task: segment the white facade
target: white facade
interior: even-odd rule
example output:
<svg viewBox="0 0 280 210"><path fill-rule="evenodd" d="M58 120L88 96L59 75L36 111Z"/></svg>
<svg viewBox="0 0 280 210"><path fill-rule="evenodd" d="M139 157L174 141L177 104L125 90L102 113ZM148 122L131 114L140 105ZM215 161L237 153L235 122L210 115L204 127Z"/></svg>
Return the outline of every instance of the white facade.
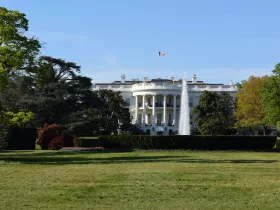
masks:
<svg viewBox="0 0 280 210"><path fill-rule="evenodd" d="M137 125L144 131L152 135L159 134L169 134L172 132L177 132L178 128L180 112L180 98L182 87L182 80L175 81L173 76L171 79L148 79L146 76L143 81L135 80L129 81L125 81L125 76L122 74L121 80L110 83L96 83L93 88L94 90L105 89L110 89L116 91L120 91L124 100L129 104L130 112L133 117L132 123ZM228 92L234 99L234 95L236 92L236 88L232 81L229 85L217 84L210 84L195 80L197 75L193 75L192 81L188 81L189 105L191 113L194 106L198 104L200 95L206 90L216 92ZM192 123L192 116L190 116L190 120Z"/></svg>

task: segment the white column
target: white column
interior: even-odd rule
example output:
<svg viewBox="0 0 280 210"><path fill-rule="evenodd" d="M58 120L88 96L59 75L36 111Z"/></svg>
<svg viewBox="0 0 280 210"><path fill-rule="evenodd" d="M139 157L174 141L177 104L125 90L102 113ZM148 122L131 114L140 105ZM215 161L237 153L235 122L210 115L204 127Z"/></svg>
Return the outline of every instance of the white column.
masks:
<svg viewBox="0 0 280 210"><path fill-rule="evenodd" d="M176 95L174 95L173 98L173 125L175 125L176 121Z"/></svg>
<svg viewBox="0 0 280 210"><path fill-rule="evenodd" d="M138 97L136 94L135 99L135 124L139 123L138 122Z"/></svg>
<svg viewBox="0 0 280 210"><path fill-rule="evenodd" d="M166 124L166 95L164 95L164 99L163 108L163 123Z"/></svg>
<svg viewBox="0 0 280 210"><path fill-rule="evenodd" d="M146 112L145 99L145 95L143 95L143 124L146 124Z"/></svg>
<svg viewBox="0 0 280 210"><path fill-rule="evenodd" d="M153 105L152 116L152 124L155 124L155 113L156 115L155 110L155 95L153 95L153 103L152 101Z"/></svg>

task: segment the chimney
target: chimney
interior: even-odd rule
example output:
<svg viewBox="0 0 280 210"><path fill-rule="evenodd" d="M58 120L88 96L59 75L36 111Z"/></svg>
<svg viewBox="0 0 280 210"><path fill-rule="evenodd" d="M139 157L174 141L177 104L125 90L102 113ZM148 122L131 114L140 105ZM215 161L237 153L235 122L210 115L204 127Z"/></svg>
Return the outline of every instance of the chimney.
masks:
<svg viewBox="0 0 280 210"><path fill-rule="evenodd" d="M197 81L196 80L197 78L195 73L192 78L192 83L196 83Z"/></svg>
<svg viewBox="0 0 280 210"><path fill-rule="evenodd" d="M121 83L125 83L125 74L122 74L121 77Z"/></svg>
<svg viewBox="0 0 280 210"><path fill-rule="evenodd" d="M174 76L173 75L169 78L171 78L172 82L174 82Z"/></svg>
<svg viewBox="0 0 280 210"><path fill-rule="evenodd" d="M234 85L232 80L230 80L230 85L233 86Z"/></svg>

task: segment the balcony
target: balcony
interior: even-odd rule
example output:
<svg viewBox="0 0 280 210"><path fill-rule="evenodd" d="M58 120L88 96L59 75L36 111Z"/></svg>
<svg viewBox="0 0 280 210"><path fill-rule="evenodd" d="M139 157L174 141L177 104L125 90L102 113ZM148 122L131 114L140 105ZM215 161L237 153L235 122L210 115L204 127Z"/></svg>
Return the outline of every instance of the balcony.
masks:
<svg viewBox="0 0 280 210"><path fill-rule="evenodd" d="M132 91L149 90L169 90L167 89L172 90L176 90L180 91L181 89L181 85L179 85L171 83L156 84L154 83L140 83L132 85Z"/></svg>

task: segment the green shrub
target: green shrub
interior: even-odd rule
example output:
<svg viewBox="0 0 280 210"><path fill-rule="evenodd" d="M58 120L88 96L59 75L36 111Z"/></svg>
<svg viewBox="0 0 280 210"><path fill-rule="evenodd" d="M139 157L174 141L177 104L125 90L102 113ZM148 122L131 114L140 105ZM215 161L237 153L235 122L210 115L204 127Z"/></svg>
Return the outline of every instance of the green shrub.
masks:
<svg viewBox="0 0 280 210"><path fill-rule="evenodd" d="M99 137L78 137L74 139L74 146L79 147L93 147L100 146L100 144L98 138Z"/></svg>
<svg viewBox="0 0 280 210"><path fill-rule="evenodd" d="M7 134L5 129L0 125L0 151L5 150L7 146Z"/></svg>
<svg viewBox="0 0 280 210"><path fill-rule="evenodd" d="M187 136L180 135L174 136L136 136L122 135L116 136L110 135L112 136L99 136L99 140L94 140L96 146L101 146L105 148L124 148L147 149L181 149L214 150L249 150L268 149L272 149L274 145L276 140L276 136L191 136L193 135Z"/></svg>
<svg viewBox="0 0 280 210"><path fill-rule="evenodd" d="M277 139L275 143L274 149L275 148L280 149L280 139Z"/></svg>
<svg viewBox="0 0 280 210"><path fill-rule="evenodd" d="M37 135L37 129L35 128L27 128L13 127L8 130L7 138L8 140L8 149L11 150L35 150L35 146Z"/></svg>
<svg viewBox="0 0 280 210"><path fill-rule="evenodd" d="M10 112L2 112L0 115L0 149L4 149L6 145L7 147L8 145L8 149L27 150L34 150L35 148L35 143L37 136L37 132L35 128L33 128L35 120L35 116L34 113L30 112L16 112L18 113ZM4 145L3 147L3 143L4 141Z"/></svg>

